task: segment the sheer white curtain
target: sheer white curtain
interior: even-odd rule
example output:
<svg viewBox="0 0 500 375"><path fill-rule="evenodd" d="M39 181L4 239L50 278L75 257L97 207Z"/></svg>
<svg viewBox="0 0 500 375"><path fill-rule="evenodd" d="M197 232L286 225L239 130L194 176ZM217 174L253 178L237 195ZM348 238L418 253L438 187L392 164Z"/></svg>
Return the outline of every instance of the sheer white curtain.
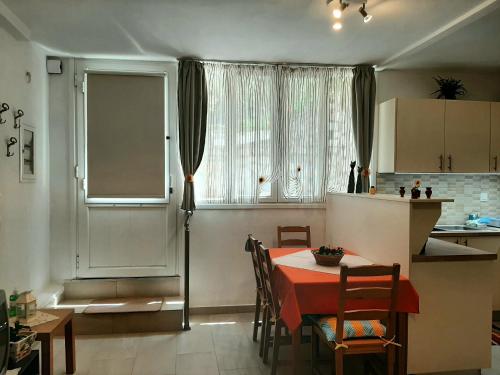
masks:
<svg viewBox="0 0 500 375"><path fill-rule="evenodd" d="M282 158L281 163L281 185L284 199L296 199L306 202L323 202L327 191L346 191L347 187L350 161L355 160L356 152L352 131L351 106L352 69L337 67L315 67L279 66L280 110L280 131L282 136L280 144Z"/></svg>
<svg viewBox="0 0 500 375"><path fill-rule="evenodd" d="M240 204L257 203L263 187L277 179L279 171L278 149L279 145L278 116L277 67L270 65L250 65L215 63L206 63L205 68L207 83L208 98L207 131L204 158L196 175L195 194L197 201L201 203Z"/></svg>
<svg viewBox="0 0 500 375"><path fill-rule="evenodd" d="M198 203L231 204L256 204L272 183L278 184L284 200L311 202L323 202L327 191L347 191L349 163L357 157L352 131L351 103L352 69L337 67L314 67L213 63L208 61L205 65L208 95L207 130L205 150L202 163L196 174L195 195Z"/></svg>

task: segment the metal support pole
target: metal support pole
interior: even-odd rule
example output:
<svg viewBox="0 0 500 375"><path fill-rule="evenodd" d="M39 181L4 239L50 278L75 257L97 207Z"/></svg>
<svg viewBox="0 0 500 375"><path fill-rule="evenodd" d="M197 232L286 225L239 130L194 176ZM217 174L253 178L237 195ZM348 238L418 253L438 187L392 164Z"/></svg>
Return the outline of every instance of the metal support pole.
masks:
<svg viewBox="0 0 500 375"><path fill-rule="evenodd" d="M185 257L184 266L185 266L184 279L184 330L187 331L191 329L190 325L189 316L189 281L190 259L190 220L193 213L192 211L185 211L185 221L184 225L185 231Z"/></svg>

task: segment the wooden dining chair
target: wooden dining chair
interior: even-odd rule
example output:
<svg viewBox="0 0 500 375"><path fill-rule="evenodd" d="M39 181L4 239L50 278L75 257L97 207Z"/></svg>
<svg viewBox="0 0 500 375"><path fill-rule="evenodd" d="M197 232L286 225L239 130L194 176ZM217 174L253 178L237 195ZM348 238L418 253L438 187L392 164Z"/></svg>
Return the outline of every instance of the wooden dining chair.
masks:
<svg viewBox="0 0 500 375"><path fill-rule="evenodd" d="M271 369L271 375L275 375L276 373L279 360L279 351L282 340L282 331L284 324L280 317L280 306L277 294L271 280L272 264L269 252L262 244L258 244L258 251L259 261L261 265L264 291L265 291L265 297L267 302L264 311L264 327L262 331L262 335L261 340L264 344L264 348L263 359L264 363L268 363L268 357L269 349L272 345L273 349L273 353ZM273 325L275 326L274 337L271 337L271 329Z"/></svg>
<svg viewBox="0 0 500 375"><path fill-rule="evenodd" d="M340 291L337 315L331 316L313 317L312 356L311 364L313 374L320 374L317 367L319 338L333 351L334 374L343 375L343 361L345 355L372 354L386 354L388 375L394 374L396 347L402 346L396 342L396 308L400 271L400 264L395 264L391 266L366 266L349 268L345 265L341 266L340 281ZM391 285L386 287L348 287L348 277L366 278L375 276L392 276ZM345 307L354 301L360 306L363 306L363 300L377 301L383 307L378 309L358 308L351 310Z"/></svg>
<svg viewBox="0 0 500 375"><path fill-rule="evenodd" d="M277 230L278 236L278 248L287 247L297 247L297 246L309 248L311 247L311 241L310 226L278 226ZM291 238L283 239L282 233L300 233L305 234L305 239L295 238Z"/></svg>
<svg viewBox="0 0 500 375"><path fill-rule="evenodd" d="M253 341L257 341L259 327L262 327L261 330L264 330L263 326L264 318L264 310L265 309L261 308L266 306L266 297L263 285L262 271L260 262L259 261L258 251L258 247L261 242L257 240L250 233L245 244L245 251L250 252L251 254L253 269L255 277L256 285L256 293L255 312L253 328ZM264 345L261 339L260 348L260 353L263 353ZM261 318L261 309L262 311L262 321Z"/></svg>

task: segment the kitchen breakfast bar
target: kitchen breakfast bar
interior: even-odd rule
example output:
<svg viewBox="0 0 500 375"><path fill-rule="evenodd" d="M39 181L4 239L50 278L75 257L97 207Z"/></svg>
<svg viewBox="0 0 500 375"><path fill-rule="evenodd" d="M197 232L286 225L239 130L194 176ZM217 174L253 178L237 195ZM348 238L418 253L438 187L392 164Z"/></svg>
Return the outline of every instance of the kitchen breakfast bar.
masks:
<svg viewBox="0 0 500 375"><path fill-rule="evenodd" d="M409 279L419 296L419 314L409 314L408 321L407 354L407 374L434 373L452 371L475 370L491 367L491 337L493 285L496 254L434 239L428 238L441 214L441 206L454 199L413 199L390 195L331 193L327 198L326 241L332 245L352 249L358 255L378 264L400 263L402 275Z"/></svg>

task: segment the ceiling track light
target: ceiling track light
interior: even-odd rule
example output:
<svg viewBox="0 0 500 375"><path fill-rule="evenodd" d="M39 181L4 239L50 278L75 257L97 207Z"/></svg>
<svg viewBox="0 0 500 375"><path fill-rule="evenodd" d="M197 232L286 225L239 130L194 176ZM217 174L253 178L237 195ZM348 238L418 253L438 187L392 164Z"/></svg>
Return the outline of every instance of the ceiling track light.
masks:
<svg viewBox="0 0 500 375"><path fill-rule="evenodd" d="M360 14L363 16L363 19L365 23L366 23L370 22L373 17L371 16L373 15L368 14L366 10L366 3L363 3L363 4L359 9Z"/></svg>
<svg viewBox="0 0 500 375"><path fill-rule="evenodd" d="M343 16L342 15L343 11L347 8L349 4L345 3L341 0L339 0L339 5L336 7L335 8L332 13L334 18L339 19Z"/></svg>

